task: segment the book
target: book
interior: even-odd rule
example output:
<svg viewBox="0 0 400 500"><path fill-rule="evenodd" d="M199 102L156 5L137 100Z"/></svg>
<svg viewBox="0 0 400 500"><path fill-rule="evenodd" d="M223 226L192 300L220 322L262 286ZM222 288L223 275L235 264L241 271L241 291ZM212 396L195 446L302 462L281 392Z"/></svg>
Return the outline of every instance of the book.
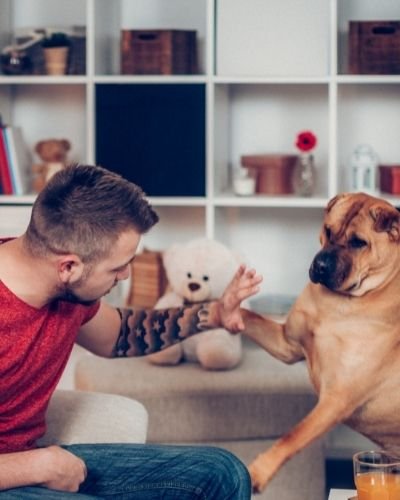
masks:
<svg viewBox="0 0 400 500"><path fill-rule="evenodd" d="M0 178L1 188L2 194L7 195L13 194L13 189L12 185L10 169L5 138L4 129L3 127L0 127Z"/></svg>
<svg viewBox="0 0 400 500"><path fill-rule="evenodd" d="M11 182L14 194L21 195L28 193L30 189L30 179L31 159L28 149L24 140L21 127L15 126L5 126L3 130L8 158L9 168L11 175Z"/></svg>

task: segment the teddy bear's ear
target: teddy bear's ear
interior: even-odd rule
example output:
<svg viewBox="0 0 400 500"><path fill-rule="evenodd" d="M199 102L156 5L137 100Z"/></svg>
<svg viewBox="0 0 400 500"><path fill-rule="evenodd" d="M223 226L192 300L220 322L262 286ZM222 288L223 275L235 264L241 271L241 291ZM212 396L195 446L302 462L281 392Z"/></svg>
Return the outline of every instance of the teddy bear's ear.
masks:
<svg viewBox="0 0 400 500"><path fill-rule="evenodd" d="M61 139L60 142L65 151L66 151L70 150L71 146L70 140L69 142L67 139Z"/></svg>
<svg viewBox="0 0 400 500"><path fill-rule="evenodd" d="M39 155L41 154L41 150L45 141L40 141L36 144L35 148L35 152L39 154Z"/></svg>
<svg viewBox="0 0 400 500"><path fill-rule="evenodd" d="M173 244L164 251L162 256L164 268L167 269L171 266L172 261L174 258L181 245L177 244Z"/></svg>

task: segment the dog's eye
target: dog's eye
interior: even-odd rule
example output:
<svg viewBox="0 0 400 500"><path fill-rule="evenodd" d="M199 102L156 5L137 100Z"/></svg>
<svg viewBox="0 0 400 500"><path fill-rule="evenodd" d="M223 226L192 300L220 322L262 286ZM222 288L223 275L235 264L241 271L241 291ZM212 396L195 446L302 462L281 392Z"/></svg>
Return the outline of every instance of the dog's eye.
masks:
<svg viewBox="0 0 400 500"><path fill-rule="evenodd" d="M190 280L192 278L192 274L189 272L188 271L187 276Z"/></svg>
<svg viewBox="0 0 400 500"><path fill-rule="evenodd" d="M350 239L349 244L349 246L352 248L356 248L356 249L364 247L367 245L367 242L364 240L356 236L354 236Z"/></svg>
<svg viewBox="0 0 400 500"><path fill-rule="evenodd" d="M208 281L209 279L210 278L206 275L205 275L202 277L203 281Z"/></svg>

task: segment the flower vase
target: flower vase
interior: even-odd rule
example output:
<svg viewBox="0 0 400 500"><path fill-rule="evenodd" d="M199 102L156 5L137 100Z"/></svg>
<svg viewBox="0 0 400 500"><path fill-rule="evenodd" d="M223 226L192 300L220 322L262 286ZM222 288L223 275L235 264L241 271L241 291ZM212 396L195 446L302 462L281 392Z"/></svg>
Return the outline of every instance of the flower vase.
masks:
<svg viewBox="0 0 400 500"><path fill-rule="evenodd" d="M295 168L293 172L292 183L293 190L296 195L305 197L312 196L314 192L315 186L316 171L315 170L314 158L312 154L308 153L301 153L298 157Z"/></svg>
<svg viewBox="0 0 400 500"><path fill-rule="evenodd" d="M44 49L44 55L46 71L48 75L63 75L67 73L68 57L69 51L69 47L49 47Z"/></svg>

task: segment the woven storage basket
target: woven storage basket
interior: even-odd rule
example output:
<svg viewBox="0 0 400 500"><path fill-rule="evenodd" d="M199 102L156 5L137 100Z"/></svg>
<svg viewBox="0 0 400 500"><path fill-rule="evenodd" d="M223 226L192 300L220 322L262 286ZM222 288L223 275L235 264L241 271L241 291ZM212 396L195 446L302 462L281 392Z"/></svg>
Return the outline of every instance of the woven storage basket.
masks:
<svg viewBox="0 0 400 500"><path fill-rule="evenodd" d="M349 72L352 74L400 74L400 21L351 21L349 25Z"/></svg>
<svg viewBox="0 0 400 500"><path fill-rule="evenodd" d="M136 256L131 265L131 286L127 301L127 304L139 307L148 308L152 308L160 297L164 294L167 284L167 279L162 260L162 252L146 250Z"/></svg>
<svg viewBox="0 0 400 500"><path fill-rule="evenodd" d="M121 74L159 74L163 75L180 74L193 74L197 72L197 68L196 31L190 30L122 30L121 39Z"/></svg>

